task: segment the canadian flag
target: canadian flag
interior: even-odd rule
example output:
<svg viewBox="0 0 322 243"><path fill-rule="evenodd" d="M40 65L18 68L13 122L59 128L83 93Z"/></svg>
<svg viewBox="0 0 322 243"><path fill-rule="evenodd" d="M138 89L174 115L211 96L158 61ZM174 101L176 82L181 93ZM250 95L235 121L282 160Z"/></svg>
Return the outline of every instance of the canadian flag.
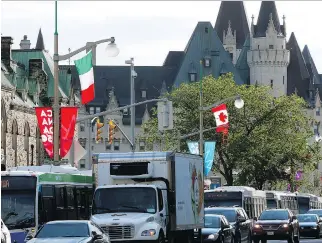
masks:
<svg viewBox="0 0 322 243"><path fill-rule="evenodd" d="M227 131L228 127L229 127L228 114L226 104L222 104L216 107L212 108L212 111L216 121L216 127L217 125L216 132L223 132Z"/></svg>

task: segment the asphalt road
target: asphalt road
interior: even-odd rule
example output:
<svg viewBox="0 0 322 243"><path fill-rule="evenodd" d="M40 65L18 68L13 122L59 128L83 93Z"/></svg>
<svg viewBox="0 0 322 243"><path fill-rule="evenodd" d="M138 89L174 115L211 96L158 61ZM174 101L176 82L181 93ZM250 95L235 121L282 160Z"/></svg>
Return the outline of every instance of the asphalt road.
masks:
<svg viewBox="0 0 322 243"><path fill-rule="evenodd" d="M301 238L300 241L300 243L322 243L322 238L318 239L306 238ZM270 240L270 241L267 242L269 243L287 243L287 241Z"/></svg>

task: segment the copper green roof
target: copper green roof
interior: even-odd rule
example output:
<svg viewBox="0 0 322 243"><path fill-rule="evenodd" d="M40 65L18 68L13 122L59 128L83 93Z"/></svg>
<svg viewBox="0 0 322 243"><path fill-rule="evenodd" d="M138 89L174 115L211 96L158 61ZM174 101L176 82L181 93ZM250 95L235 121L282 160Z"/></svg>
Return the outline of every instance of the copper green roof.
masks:
<svg viewBox="0 0 322 243"><path fill-rule="evenodd" d="M24 65L26 70L26 75L29 76L29 60L32 59L42 59L44 63L44 70L48 76L48 88L47 93L48 97L53 97L54 95L54 78L53 76L54 64L53 60L48 52L41 50L30 49L26 50L22 50L18 49L19 50L12 50L12 56L13 60L19 63ZM70 85L66 84L66 82L69 83L70 81L67 82L66 77L64 80L60 75L59 82L59 89L60 97L67 97L69 93Z"/></svg>

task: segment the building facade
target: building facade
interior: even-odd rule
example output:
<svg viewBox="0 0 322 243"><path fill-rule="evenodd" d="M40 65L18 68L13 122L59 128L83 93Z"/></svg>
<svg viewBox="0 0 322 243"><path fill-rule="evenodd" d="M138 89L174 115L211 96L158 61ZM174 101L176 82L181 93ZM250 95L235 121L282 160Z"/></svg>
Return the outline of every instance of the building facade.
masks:
<svg viewBox="0 0 322 243"><path fill-rule="evenodd" d="M53 99L53 59L45 49L42 33L40 29L35 48L31 49L31 43L25 34L20 43L20 49L12 50L13 38L2 36L1 39L1 159L2 169L15 166L30 165L41 165L47 157L47 155L43 148L41 140L34 108L38 106L51 106ZM74 104L79 104L79 100L73 91L71 79L71 74L65 71L60 71L59 82L60 80L60 103L62 106Z"/></svg>

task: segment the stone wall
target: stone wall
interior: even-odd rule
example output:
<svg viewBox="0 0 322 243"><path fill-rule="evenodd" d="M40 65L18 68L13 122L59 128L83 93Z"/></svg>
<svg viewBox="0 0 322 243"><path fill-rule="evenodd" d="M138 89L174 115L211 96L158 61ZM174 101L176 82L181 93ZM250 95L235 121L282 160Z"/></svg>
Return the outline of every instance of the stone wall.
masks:
<svg viewBox="0 0 322 243"><path fill-rule="evenodd" d="M5 160L2 161L6 163L7 167L10 167L18 165L27 165L28 158L29 156L29 165L31 164L32 154L31 150L31 145L34 145L33 154L33 164L40 163L37 161L37 157L39 161L39 152L41 157L41 149L37 149L37 145L41 148L43 147L36 143L37 124L36 115L30 112L30 108L20 108L16 110L9 109L12 107L15 109L16 106L12 106L12 104L15 104L17 97L10 92L2 89L1 94L2 100L1 98L2 105L5 109L5 111L2 111L3 117L1 117L2 122L6 122L6 131L0 131L6 133L5 137L6 139L1 148L1 155L5 155ZM13 130L17 130L17 146L13 146L15 135L13 135ZM5 150L3 146L7 147Z"/></svg>

